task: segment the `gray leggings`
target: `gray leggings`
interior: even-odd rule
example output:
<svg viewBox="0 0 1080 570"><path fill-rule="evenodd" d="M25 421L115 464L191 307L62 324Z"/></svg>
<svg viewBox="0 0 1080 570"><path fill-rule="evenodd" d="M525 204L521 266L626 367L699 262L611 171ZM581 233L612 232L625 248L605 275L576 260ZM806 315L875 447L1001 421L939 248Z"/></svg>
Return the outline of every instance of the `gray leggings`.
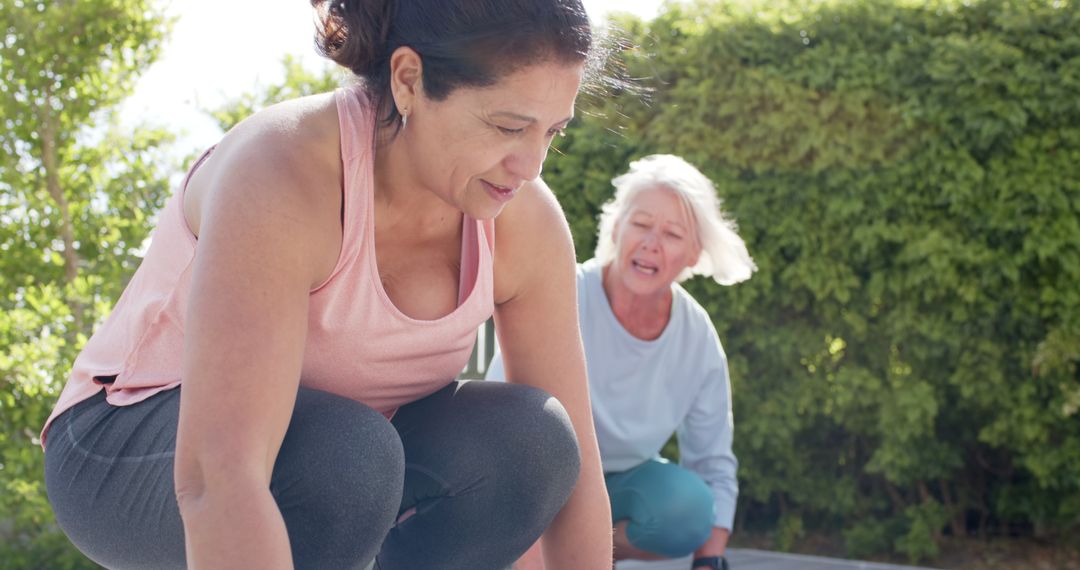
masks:
<svg viewBox="0 0 1080 570"><path fill-rule="evenodd" d="M576 482L580 461L576 438L564 407L540 389L495 382L455 382L432 395L402 407L391 422L364 404L324 392L300 388L291 421L273 470L271 489L285 521L296 568L318 569L364 568L375 559L375 569L505 569L536 540L565 502ZM99 394L62 414L49 429L46 455L47 492L61 528L83 553L106 568L185 568L184 533L174 494L173 464L180 389L172 389L131 406L113 407Z"/></svg>

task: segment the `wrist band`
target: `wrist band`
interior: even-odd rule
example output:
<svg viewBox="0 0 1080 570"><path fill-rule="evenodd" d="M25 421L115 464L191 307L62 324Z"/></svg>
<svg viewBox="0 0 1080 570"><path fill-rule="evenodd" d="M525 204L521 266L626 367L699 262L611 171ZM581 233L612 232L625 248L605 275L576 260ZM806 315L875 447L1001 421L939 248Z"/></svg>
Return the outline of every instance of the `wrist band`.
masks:
<svg viewBox="0 0 1080 570"><path fill-rule="evenodd" d="M709 557L700 557L693 560L691 568L706 568L712 570L730 570L726 559L722 556L711 556Z"/></svg>

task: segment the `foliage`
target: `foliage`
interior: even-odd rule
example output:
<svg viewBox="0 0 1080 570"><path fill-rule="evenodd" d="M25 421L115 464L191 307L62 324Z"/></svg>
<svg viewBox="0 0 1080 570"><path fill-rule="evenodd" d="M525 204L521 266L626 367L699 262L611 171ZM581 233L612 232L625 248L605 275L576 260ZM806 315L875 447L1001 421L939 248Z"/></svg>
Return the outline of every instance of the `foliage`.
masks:
<svg viewBox="0 0 1080 570"><path fill-rule="evenodd" d="M169 188L167 173L175 169L162 150L173 138L167 132L148 127L125 133L118 125L114 109L132 90L136 77L156 59L169 26L158 5L142 0L87 0L76 2L0 0L0 27L6 36L0 47L0 252L0 429L0 558L8 568L66 568L95 567L77 553L57 530L43 488L43 458L37 437L80 347L119 294L140 258L139 252Z"/></svg>
<svg viewBox="0 0 1080 570"><path fill-rule="evenodd" d="M656 152L682 154L714 180L760 268L750 281L728 289L698 279L686 285L714 317L732 368L741 488L740 521L767 518L776 529L796 511L809 526L843 531L854 551L889 549L913 559L933 557L940 534L1030 533L1064 536L1080 522L1080 276L1080 102L1080 4L1004 0L889 2L882 0L789 2L675 2L648 24L625 16L616 22L636 49L621 53L628 73L647 88L647 98L630 91L590 103L546 165L545 175L570 217L580 259L592 256L599 205L611 195L610 177L625 170L629 159Z"/></svg>
<svg viewBox="0 0 1080 570"><path fill-rule="evenodd" d="M776 536L776 545L781 550L790 550L798 540L805 534L803 518L800 514L794 511L789 511L781 515L777 523Z"/></svg>
<svg viewBox="0 0 1080 570"><path fill-rule="evenodd" d="M1067 0L1051 3L1015 0L813 1L669 3L654 22L618 18L631 46L619 58L646 90L621 89L585 102L578 119L547 160L545 176L566 210L581 260L592 255L599 207L611 194L610 180L634 158L657 152L681 154L713 178L761 270L749 282L727 289L699 279L686 285L713 315L732 367L741 487L739 525L776 528L779 546L789 546L807 531L821 528L841 531L853 556L892 551L914 560L934 557L941 533L1024 533L1065 536L1080 523L1080 250L1080 35L1080 6ZM154 129L120 133L111 113L158 51L168 25L157 7L140 0L87 0L71 3L0 0L0 112L0 486L0 560L13 567L75 568L86 564L55 531L41 485L42 457L35 438L74 356L129 277L175 168L159 151L170 137ZM266 104L336 86L331 72L312 73L287 59L285 84L258 90L211 113L225 129Z"/></svg>
<svg viewBox="0 0 1080 570"><path fill-rule="evenodd" d="M907 532L895 540L895 549L899 552L903 553L911 560L936 557L939 552L937 540L943 527L947 521L947 516L942 506L933 500L921 504L910 506L905 509L905 515Z"/></svg>
<svg viewBox="0 0 1080 570"><path fill-rule="evenodd" d="M866 520L857 525L853 525L846 529L842 533L847 553L854 558L864 558L882 552L891 550L890 537L902 534L902 522L894 518L889 520L873 519ZM901 526L897 526L898 521Z"/></svg>
<svg viewBox="0 0 1080 570"><path fill-rule="evenodd" d="M338 87L347 77L346 72L340 68L331 68L328 63L320 69L312 70L304 66L302 60L287 54L282 61L284 76L282 82L263 87L257 87L234 99L227 101L219 108L206 110L223 131L227 131L245 118L259 110L270 105L291 99L331 91Z"/></svg>

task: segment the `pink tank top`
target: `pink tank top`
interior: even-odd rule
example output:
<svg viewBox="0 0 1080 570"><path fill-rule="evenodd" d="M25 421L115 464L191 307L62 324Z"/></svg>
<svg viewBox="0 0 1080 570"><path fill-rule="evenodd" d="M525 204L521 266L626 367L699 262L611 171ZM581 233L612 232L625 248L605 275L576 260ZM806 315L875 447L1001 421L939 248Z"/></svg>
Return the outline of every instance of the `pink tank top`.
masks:
<svg viewBox="0 0 1080 570"><path fill-rule="evenodd" d="M476 331L493 312L493 278L494 224L463 216L458 306L450 314L435 320L416 320L400 312L385 293L378 273L374 246L373 133L375 115L359 85L335 92L341 135L342 162L344 167L344 221L341 253L329 278L310 292L309 323L300 384L358 400L389 417L400 406L433 393L453 380L464 369L474 344ZM146 256L108 318L102 323L76 359L67 383L41 434L43 443L50 422L62 412L104 389L111 405L130 405L180 384L186 306L197 242L183 215L183 192L192 173L213 150L209 150L192 167L179 190L165 205Z"/></svg>

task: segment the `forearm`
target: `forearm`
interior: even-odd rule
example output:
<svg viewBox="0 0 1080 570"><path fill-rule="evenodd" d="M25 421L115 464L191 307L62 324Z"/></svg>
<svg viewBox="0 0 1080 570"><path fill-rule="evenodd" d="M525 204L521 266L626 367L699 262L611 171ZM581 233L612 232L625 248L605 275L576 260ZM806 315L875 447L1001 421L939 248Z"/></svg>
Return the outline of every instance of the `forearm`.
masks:
<svg viewBox="0 0 1080 570"><path fill-rule="evenodd" d="M731 532L726 528L713 527L711 534L704 544L695 551L694 558L716 556L723 556L726 550L727 543Z"/></svg>
<svg viewBox="0 0 1080 570"><path fill-rule="evenodd" d="M188 568L199 570L219 568L250 568L292 570L292 562L290 544L283 518L269 490L221 490L215 493L206 493L178 497L184 525L186 553Z"/></svg>
<svg viewBox="0 0 1080 570"><path fill-rule="evenodd" d="M612 527L610 509L597 452L590 456L583 452L582 470L577 486L566 504L543 535L542 545L546 568L612 568Z"/></svg>

